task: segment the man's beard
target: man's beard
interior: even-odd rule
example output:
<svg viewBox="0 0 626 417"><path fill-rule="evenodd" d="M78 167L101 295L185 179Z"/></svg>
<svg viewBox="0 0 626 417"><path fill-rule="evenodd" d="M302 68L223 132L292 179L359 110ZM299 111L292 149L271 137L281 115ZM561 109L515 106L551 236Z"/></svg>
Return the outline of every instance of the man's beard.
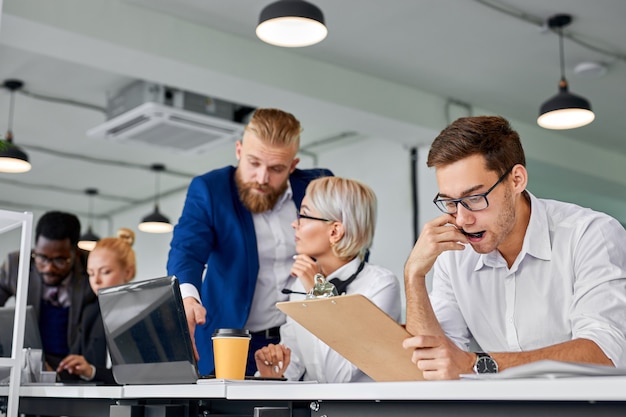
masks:
<svg viewBox="0 0 626 417"><path fill-rule="evenodd" d="M239 171L237 171L235 175L236 184L238 189L240 199L242 203L247 209L253 213L261 213L272 209L278 200L288 187L287 182L283 183L278 189L274 189L270 186L266 184L259 184L255 182L244 182L240 177ZM261 190L265 193L260 194L252 190Z"/></svg>

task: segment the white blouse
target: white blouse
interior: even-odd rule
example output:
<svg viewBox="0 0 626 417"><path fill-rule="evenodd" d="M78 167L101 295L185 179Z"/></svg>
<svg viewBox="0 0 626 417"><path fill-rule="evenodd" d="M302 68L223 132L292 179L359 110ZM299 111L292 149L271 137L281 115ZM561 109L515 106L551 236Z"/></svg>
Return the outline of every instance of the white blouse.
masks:
<svg viewBox="0 0 626 417"><path fill-rule="evenodd" d="M281 342L291 349L291 361L284 374L289 380L312 380L324 383L355 382L373 381L350 362L288 316L287 321L281 328ZM397 278L392 272L384 268L366 263L363 269L346 289L347 294L362 294L397 321L400 319L401 311L400 286ZM327 277L328 280L338 277L342 280L348 279L357 269L360 263L360 259L356 258ZM300 280L292 277L287 288L293 291L306 292ZM290 301L301 300L306 296L301 294L290 294Z"/></svg>

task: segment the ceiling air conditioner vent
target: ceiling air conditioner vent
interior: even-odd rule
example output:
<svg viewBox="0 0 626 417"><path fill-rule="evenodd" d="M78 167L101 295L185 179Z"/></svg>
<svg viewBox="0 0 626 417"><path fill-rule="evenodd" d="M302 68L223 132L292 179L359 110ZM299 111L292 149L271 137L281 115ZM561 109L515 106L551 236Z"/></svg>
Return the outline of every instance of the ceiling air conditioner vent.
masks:
<svg viewBox="0 0 626 417"><path fill-rule="evenodd" d="M87 131L88 136L94 138L112 140L117 142L159 147L178 152L200 154L217 145L241 139L245 125L233 120L235 105L224 101L178 90L169 89L153 84L138 82L129 86L118 95L110 100L108 108L109 120Z"/></svg>
<svg viewBox="0 0 626 417"><path fill-rule="evenodd" d="M123 142L141 144L162 147L180 152L197 153L203 153L212 147L225 142L238 140L242 137L244 126L238 123L181 109L170 107L157 103L145 103L88 131L87 135L91 137L108 139Z"/></svg>

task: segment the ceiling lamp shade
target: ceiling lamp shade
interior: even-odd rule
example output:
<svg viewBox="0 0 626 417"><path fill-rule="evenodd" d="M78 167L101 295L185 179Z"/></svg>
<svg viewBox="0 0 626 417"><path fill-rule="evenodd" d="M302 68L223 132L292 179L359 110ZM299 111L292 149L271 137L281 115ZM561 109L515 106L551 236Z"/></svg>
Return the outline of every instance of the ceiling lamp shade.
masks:
<svg viewBox="0 0 626 417"><path fill-rule="evenodd" d="M548 20L548 26L552 29L558 29L559 41L561 77L558 94L543 103L540 108L540 113L537 122L540 126L549 129L560 130L571 129L581 127L590 123L595 119L595 115L591 109L591 105L589 101L583 97L570 93L565 75L564 66L563 39L562 28L568 25L571 21L571 15L560 14L554 16Z"/></svg>
<svg viewBox="0 0 626 417"><path fill-rule="evenodd" d="M101 238L93 232L91 225L90 225L85 234L81 235L80 240L78 243L78 247L84 250L88 251L92 251L95 247L97 243Z"/></svg>
<svg viewBox="0 0 626 417"><path fill-rule="evenodd" d="M93 231L92 226L93 210L93 197L98 194L98 190L94 188L89 188L84 191L89 197L89 208L88 212L89 220L89 224L86 233L82 234L79 239L78 246L80 248L87 251L92 251L95 247L97 243L100 239Z"/></svg>
<svg viewBox="0 0 626 417"><path fill-rule="evenodd" d="M317 44L326 38L328 32L324 22L323 12L315 5L303 0L280 0L266 6L261 12L256 32L258 38L269 44L284 47L302 47Z"/></svg>
<svg viewBox="0 0 626 417"><path fill-rule="evenodd" d="M23 82L18 80L6 80L3 85L7 89L11 92L10 101L10 108L8 126L7 132L4 139L0 139L0 172L11 173L21 173L29 171L31 167L27 154L20 148L13 143L13 135L12 128L14 108L14 93L23 86Z"/></svg>
<svg viewBox="0 0 626 417"><path fill-rule="evenodd" d="M151 169L156 172L155 190L156 188L155 197L154 211L143 218L141 223L138 226L139 230L148 233L167 233L173 231L173 226L167 217L160 213L159 208L159 173L165 169L164 164L152 164Z"/></svg>
<svg viewBox="0 0 626 417"><path fill-rule="evenodd" d="M167 217L160 213L158 205L155 205L154 212L144 217L141 222L138 226L139 230L149 233L167 233L173 231L173 226Z"/></svg>

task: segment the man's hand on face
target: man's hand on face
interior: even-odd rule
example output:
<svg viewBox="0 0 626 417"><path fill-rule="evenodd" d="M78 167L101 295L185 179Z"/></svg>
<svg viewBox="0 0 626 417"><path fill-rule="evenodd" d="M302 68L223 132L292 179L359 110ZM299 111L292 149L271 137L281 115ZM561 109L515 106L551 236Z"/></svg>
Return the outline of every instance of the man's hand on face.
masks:
<svg viewBox="0 0 626 417"><path fill-rule="evenodd" d="M464 244L468 242L467 238L454 224L455 218L451 215L445 214L436 218L425 224L420 235L409 256L405 265L405 276L425 276L429 272L437 258L442 252L450 250L465 250Z"/></svg>

